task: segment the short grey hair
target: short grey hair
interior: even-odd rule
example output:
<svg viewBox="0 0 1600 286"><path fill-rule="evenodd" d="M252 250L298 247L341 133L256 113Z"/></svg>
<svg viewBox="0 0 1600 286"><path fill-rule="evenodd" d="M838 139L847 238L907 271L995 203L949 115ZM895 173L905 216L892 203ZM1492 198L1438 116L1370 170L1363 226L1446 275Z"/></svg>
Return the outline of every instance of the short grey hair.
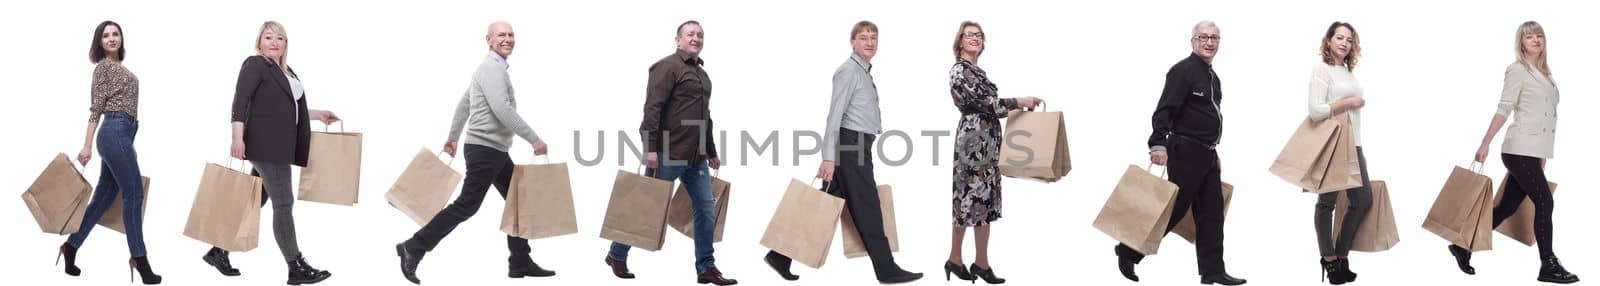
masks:
<svg viewBox="0 0 1600 286"><path fill-rule="evenodd" d="M1217 26L1215 22L1208 20L1202 20L1195 25L1192 31L1197 31L1203 28L1217 28ZM1220 33L1220 29L1218 28L1218 29Z"/></svg>

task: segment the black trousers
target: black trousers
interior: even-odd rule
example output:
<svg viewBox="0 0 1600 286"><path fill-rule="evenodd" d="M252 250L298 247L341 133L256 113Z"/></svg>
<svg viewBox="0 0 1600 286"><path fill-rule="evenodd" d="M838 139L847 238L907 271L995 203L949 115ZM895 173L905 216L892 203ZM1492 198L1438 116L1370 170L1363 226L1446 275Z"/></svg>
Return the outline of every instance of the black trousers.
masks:
<svg viewBox="0 0 1600 286"><path fill-rule="evenodd" d="M1502 160L1506 167L1510 180L1504 183L1505 192L1502 201L1493 209L1493 226L1497 227L1516 212L1525 198L1532 200L1534 208L1534 233L1541 258L1553 256L1552 244L1553 228L1553 197L1543 170L1542 159L1533 157L1509 154L1502 154Z"/></svg>
<svg viewBox="0 0 1600 286"><path fill-rule="evenodd" d="M839 152L832 182L828 183L827 192L846 200L845 206L850 213L873 265L877 277L881 278L897 272L899 268L891 254L883 223L882 211L873 169L871 148L876 136L842 128L838 134ZM781 258L786 265L792 259L770 250L769 255Z"/></svg>
<svg viewBox="0 0 1600 286"><path fill-rule="evenodd" d="M1166 231L1170 232L1175 225L1193 208L1195 214L1196 232L1196 250L1199 275L1227 273L1223 257L1224 219L1222 212L1223 202L1217 152L1205 146L1182 139L1171 140L1167 147L1169 180L1180 187ZM1142 260L1145 256L1124 245L1119 244L1117 254L1124 256L1130 256L1136 261Z"/></svg>
<svg viewBox="0 0 1600 286"><path fill-rule="evenodd" d="M460 224L475 214L480 207L490 185L494 186L504 199L509 188L514 169L514 165L508 153L480 145L467 144L463 147L467 170L460 195L404 243L406 248L424 252L431 251L451 232ZM528 255L531 251L527 239L506 235L506 243L511 255L510 261L514 267L531 261Z"/></svg>

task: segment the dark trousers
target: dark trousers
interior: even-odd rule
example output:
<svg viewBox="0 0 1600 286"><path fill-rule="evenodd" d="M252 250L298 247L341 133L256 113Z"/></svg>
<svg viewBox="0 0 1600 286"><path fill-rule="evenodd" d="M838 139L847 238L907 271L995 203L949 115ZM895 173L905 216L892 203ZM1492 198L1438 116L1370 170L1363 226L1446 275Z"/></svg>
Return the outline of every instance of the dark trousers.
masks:
<svg viewBox="0 0 1600 286"><path fill-rule="evenodd" d="M1502 158L1507 170L1510 180L1503 183L1505 191L1501 202L1493 209L1493 226L1497 227L1505 220L1515 213L1525 198L1533 200L1534 208L1534 231L1541 258L1553 256L1552 244L1553 226L1552 218L1553 212L1553 197L1543 170L1542 159L1533 157L1502 153Z"/></svg>
<svg viewBox="0 0 1600 286"><path fill-rule="evenodd" d="M515 168L508 153L480 145L467 144L463 147L467 170L460 195L403 244L410 250L424 252L431 251L439 244L441 240L459 225L477 212L490 186L494 186L504 198L509 190L511 178ZM511 256L511 263L516 266L532 260L527 256L531 251L527 239L507 235L506 240Z"/></svg>
<svg viewBox="0 0 1600 286"><path fill-rule="evenodd" d="M1361 147L1356 146L1362 182L1362 186L1341 191L1319 194L1314 210L1314 227L1316 232L1320 255L1341 257L1348 256L1354 237L1360 228L1361 224L1371 207L1372 200L1370 178L1367 171L1367 164ZM1335 241L1332 232L1332 219L1337 200L1340 195L1347 195L1349 203L1345 211L1340 230Z"/></svg>
<svg viewBox="0 0 1600 286"><path fill-rule="evenodd" d="M1166 231L1170 232L1175 225L1188 213L1190 208L1194 208L1196 228L1196 249L1199 274L1204 275L1227 273L1223 258L1224 220L1222 213L1223 202L1217 152L1205 146L1182 139L1174 139L1167 146L1169 180L1180 187ZM1117 254L1130 257L1136 261L1142 260L1145 256L1124 245L1119 244Z"/></svg>
<svg viewBox="0 0 1600 286"><path fill-rule="evenodd" d="M896 273L900 270L891 254L884 228L880 200L877 194L877 184L874 177L871 148L876 136L842 128L838 134L839 150L832 182L827 183L827 193L846 199L846 207L850 213L874 267L875 273L879 278ZM789 263L789 258L775 252L768 252L772 256L781 258L785 264Z"/></svg>

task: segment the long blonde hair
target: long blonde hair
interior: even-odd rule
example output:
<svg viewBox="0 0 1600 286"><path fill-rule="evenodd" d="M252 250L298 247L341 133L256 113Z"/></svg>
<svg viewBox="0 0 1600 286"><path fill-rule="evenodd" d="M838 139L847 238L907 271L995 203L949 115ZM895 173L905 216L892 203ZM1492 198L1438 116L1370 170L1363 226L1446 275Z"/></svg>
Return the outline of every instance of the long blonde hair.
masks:
<svg viewBox="0 0 1600 286"><path fill-rule="evenodd" d="M288 43L289 39L284 28L280 23L273 21L266 21L261 26L257 34L254 48L259 56L260 55L265 56L260 49L261 41L261 34L269 30L284 38L281 57L276 59L269 59L274 61L285 75L294 76L288 69L287 60Z"/></svg>
<svg viewBox="0 0 1600 286"><path fill-rule="evenodd" d="M1543 74L1547 79L1551 76L1551 72L1547 62L1548 46L1548 40L1542 43L1543 48L1536 57L1531 59L1527 57L1527 52L1522 40L1523 36L1530 34L1545 35L1544 30L1540 24L1534 21L1527 21L1520 25L1516 34L1515 40L1515 44L1518 62L1526 68L1530 70L1536 70Z"/></svg>

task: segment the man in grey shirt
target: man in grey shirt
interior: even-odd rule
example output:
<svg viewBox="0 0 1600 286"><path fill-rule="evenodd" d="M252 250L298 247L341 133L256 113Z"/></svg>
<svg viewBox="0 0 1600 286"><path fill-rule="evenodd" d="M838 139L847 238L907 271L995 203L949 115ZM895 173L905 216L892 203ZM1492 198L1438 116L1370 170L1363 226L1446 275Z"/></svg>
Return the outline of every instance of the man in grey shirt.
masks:
<svg viewBox="0 0 1600 286"><path fill-rule="evenodd" d="M851 41L854 52L849 59L838 68L834 74L832 98L827 118L823 147L823 159L817 177L826 182L829 193L846 199L846 204L873 265L877 280L883 283L903 283L920 279L922 274L905 271L896 264L891 254L882 219L882 211L873 172L871 148L877 134L882 133L878 96L870 71L872 67L870 61L876 54L878 29L876 25L867 21L860 21L852 28ZM798 276L790 272L791 258L775 251L769 251L764 261L786 280L798 280Z"/></svg>
<svg viewBox="0 0 1600 286"><path fill-rule="evenodd" d="M507 71L509 66L506 60L512 52L515 43L514 32L508 22L491 23L486 39L491 51L477 68L471 83L457 106L443 151L455 157L457 143L463 128L466 128L465 158L467 171L461 193L456 200L441 211L409 239L395 246L401 261L401 272L408 281L420 284L415 272L424 254L432 249L457 226L477 212L491 184L505 197L510 188L510 181L515 167L507 152L512 144L512 134L522 138L533 146L535 155L545 155L547 146L516 112L516 101ZM529 257L531 250L526 239L507 235L507 244L510 251L508 276L512 278L554 276L555 272L543 269Z"/></svg>

